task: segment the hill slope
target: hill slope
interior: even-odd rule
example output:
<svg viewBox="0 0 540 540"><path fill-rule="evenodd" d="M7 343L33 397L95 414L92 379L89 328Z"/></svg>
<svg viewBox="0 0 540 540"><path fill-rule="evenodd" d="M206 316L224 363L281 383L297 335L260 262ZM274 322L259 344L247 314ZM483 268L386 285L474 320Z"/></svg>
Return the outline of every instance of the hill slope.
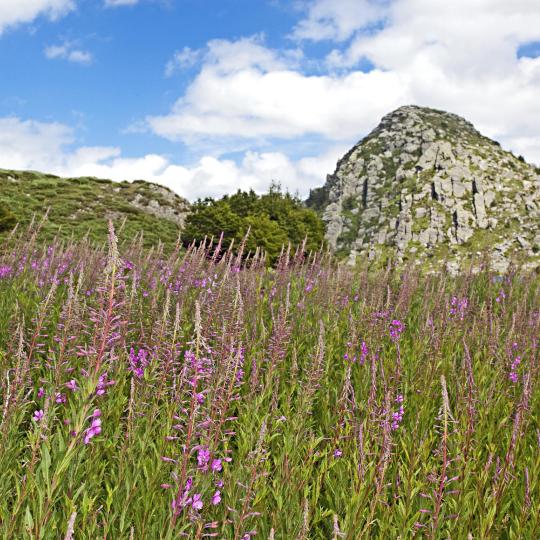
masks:
<svg viewBox="0 0 540 540"><path fill-rule="evenodd" d="M39 218L49 209L48 219L43 226L43 236L46 240L57 234L68 237L73 234L78 238L88 233L92 239L100 240L105 238L109 218L118 226L125 220L122 238L129 238L140 232L144 233L145 245L153 245L159 240L165 243L175 243L189 209L189 203L165 187L143 181L127 182L115 182L88 177L82 178L63 178L43 173L0 170L0 202L14 215L16 220L23 226L30 222L34 214Z"/></svg>
<svg viewBox="0 0 540 540"><path fill-rule="evenodd" d="M525 262L532 267L540 266L540 170L501 148L499 144L483 136L468 122L459 116L441 111L413 106L406 106L386 115L378 126L339 161L335 173L328 176L325 186L311 193L308 204L320 210L327 225L327 240L335 250L353 262L359 257L383 260L389 256L401 261L414 259L418 264L435 267L444 259L449 270L456 270L472 257L487 254L496 270L504 271L511 259Z"/></svg>

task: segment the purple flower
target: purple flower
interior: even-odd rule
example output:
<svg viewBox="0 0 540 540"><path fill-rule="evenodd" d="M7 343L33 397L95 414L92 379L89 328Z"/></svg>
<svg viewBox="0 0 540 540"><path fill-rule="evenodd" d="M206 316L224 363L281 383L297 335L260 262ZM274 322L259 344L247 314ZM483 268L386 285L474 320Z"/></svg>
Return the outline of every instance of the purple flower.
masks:
<svg viewBox="0 0 540 540"><path fill-rule="evenodd" d="M203 507L202 496L199 492L198 494L194 494L193 497L192 506L194 510L201 510Z"/></svg>
<svg viewBox="0 0 540 540"><path fill-rule="evenodd" d="M42 387L41 386L38 390L37 397L40 398L44 396L45 392L44 388Z"/></svg>
<svg viewBox="0 0 540 540"><path fill-rule="evenodd" d="M106 390L107 387L115 384L115 380L108 381L107 378L107 373L105 372L104 374L99 377L98 382L96 389L96 395L101 395L105 394Z"/></svg>
<svg viewBox="0 0 540 540"><path fill-rule="evenodd" d="M212 505L218 505L221 501L221 493L219 490L215 490L217 491L213 494L211 501Z"/></svg>
<svg viewBox="0 0 540 540"><path fill-rule="evenodd" d="M400 320L394 319L390 324L389 332L391 337L392 341L397 342L400 338L401 333L404 331L404 325Z"/></svg>
<svg viewBox="0 0 540 540"><path fill-rule="evenodd" d="M361 350L360 363L362 366L365 362L367 358L369 351L367 345L365 341L362 341L361 346Z"/></svg>
<svg viewBox="0 0 540 540"><path fill-rule="evenodd" d="M213 461L212 459L211 467L212 471L217 472L221 471L222 469L222 463L221 459L214 459Z"/></svg>
<svg viewBox="0 0 540 540"><path fill-rule="evenodd" d="M338 458L342 456L343 454L343 453L340 448L336 448L333 453L334 458Z"/></svg>
<svg viewBox="0 0 540 540"><path fill-rule="evenodd" d="M36 410L32 418L35 422L39 422L43 417L44 415L44 411L42 410Z"/></svg>
<svg viewBox="0 0 540 540"><path fill-rule="evenodd" d="M137 378L143 378L145 368L149 365L148 352L144 349L139 349L137 355L132 347L129 354L129 360L130 366L129 368Z"/></svg>
<svg viewBox="0 0 540 540"><path fill-rule="evenodd" d="M206 470L209 462L210 460L210 453L208 449L204 447L203 447L198 450L197 458L199 470Z"/></svg>
<svg viewBox="0 0 540 540"><path fill-rule="evenodd" d="M84 440L84 444L88 444L93 437L100 434L102 430L101 425L101 418L100 420L101 412L99 409L96 409L92 415L92 421L91 425L85 432Z"/></svg>
<svg viewBox="0 0 540 540"><path fill-rule="evenodd" d="M65 385L67 388L75 392L76 390L77 392L78 388L77 383L75 379L72 379Z"/></svg>
<svg viewBox="0 0 540 540"><path fill-rule="evenodd" d="M60 403L58 404L64 403L66 402L66 398L65 394L60 393L56 393L55 395L55 399L56 403Z"/></svg>

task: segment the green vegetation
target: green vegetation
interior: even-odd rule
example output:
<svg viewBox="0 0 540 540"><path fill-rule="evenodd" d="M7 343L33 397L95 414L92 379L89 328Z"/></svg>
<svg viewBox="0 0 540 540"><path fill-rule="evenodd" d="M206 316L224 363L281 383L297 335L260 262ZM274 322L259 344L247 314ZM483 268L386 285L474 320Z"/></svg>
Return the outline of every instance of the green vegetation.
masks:
<svg viewBox="0 0 540 540"><path fill-rule="evenodd" d="M112 219L118 229L122 228L122 235L126 240L142 234L145 246L151 246L161 242L169 246L174 246L181 231L177 223L149 213L144 207L152 200L181 212L186 210L187 202L176 196L173 203L168 201L159 192L167 192L165 188L154 189L153 185L143 181L133 182L116 182L94 178L78 178L66 179L36 172L0 171L0 235L5 235L18 222L23 229L35 218L39 222L47 213L47 218L43 223L40 237L44 241L49 241L57 235L63 238L81 238L87 235L91 241L101 242L107 237L107 220ZM141 208L136 207L132 202L138 200ZM8 214L2 207L9 209Z"/></svg>
<svg viewBox="0 0 540 540"><path fill-rule="evenodd" d="M533 274L497 276L489 273L427 276L410 269L396 273L389 267L375 274L336 266L322 253L283 259L271 270L260 256L240 259L230 252L213 259L213 247L196 248L166 258L131 241L118 250L112 230L108 253L84 243L53 244L40 248L21 230L0 248L0 538L21 540L172 539L282 540L495 539L537 539L540 528L540 460L538 430L540 419L540 373L538 359L540 280Z"/></svg>
<svg viewBox="0 0 540 540"><path fill-rule="evenodd" d="M290 243L295 247L301 245L306 238L306 251L317 251L324 242L324 224L314 211L305 207L300 199L282 191L278 186L272 185L268 193L259 197L254 191L245 192L239 191L233 195L228 195L218 200L207 198L196 202L192 207L192 213L188 216L182 237L185 244L202 241L205 237L217 240L223 232L222 247L227 248L233 244L238 247L249 230L245 247L247 251L254 252L258 246L265 249L269 262L275 262L284 244Z"/></svg>
<svg viewBox="0 0 540 540"><path fill-rule="evenodd" d="M17 220L13 213L9 211L6 205L0 203L0 233L10 231L16 226Z"/></svg>

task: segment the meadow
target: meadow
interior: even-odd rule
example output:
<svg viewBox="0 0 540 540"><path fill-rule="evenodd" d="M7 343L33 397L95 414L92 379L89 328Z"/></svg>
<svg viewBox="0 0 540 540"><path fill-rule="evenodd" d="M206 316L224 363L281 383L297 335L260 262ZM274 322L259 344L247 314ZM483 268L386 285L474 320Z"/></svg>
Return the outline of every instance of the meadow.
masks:
<svg viewBox="0 0 540 540"><path fill-rule="evenodd" d="M223 251L218 242L165 252L160 246L147 249L140 239L119 243L111 226L107 246L55 239L44 245L39 240L39 228L15 232L4 240L0 254L0 537L14 539L262 539L305 540L439 538L538 538L540 505L539 355L540 295L538 275L514 271L502 277L491 273L421 276L417 270L388 268L376 273L337 265L327 252L307 253L301 248L284 250L273 268L268 267L263 252Z"/></svg>

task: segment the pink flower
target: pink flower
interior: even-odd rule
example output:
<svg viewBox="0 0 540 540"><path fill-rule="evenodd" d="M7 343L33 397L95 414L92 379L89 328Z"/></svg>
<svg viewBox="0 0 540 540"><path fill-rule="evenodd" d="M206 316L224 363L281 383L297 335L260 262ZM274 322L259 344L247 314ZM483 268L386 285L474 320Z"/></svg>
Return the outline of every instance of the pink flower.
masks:
<svg viewBox="0 0 540 540"><path fill-rule="evenodd" d="M216 491L212 497L211 501L212 505L216 505L220 503L221 501L221 492L218 490L216 490Z"/></svg>
<svg viewBox="0 0 540 540"><path fill-rule="evenodd" d="M59 404L67 402L66 401L66 397L64 394L60 393L56 393L55 395L55 399L56 403L60 403Z"/></svg>
<svg viewBox="0 0 540 540"><path fill-rule="evenodd" d="M42 410L36 410L34 413L33 417L32 417L35 422L39 422L43 417L44 415L44 411Z"/></svg>
<svg viewBox="0 0 540 540"><path fill-rule="evenodd" d="M44 388L43 387L39 387L37 395L39 399L40 398L44 396L45 392Z"/></svg>
<svg viewBox="0 0 540 540"><path fill-rule="evenodd" d="M198 464L199 469L204 470L206 470L209 462L210 460L210 453L208 449L204 447L198 450L197 458Z"/></svg>
<svg viewBox="0 0 540 540"><path fill-rule="evenodd" d="M212 471L217 472L221 471L222 469L222 461L219 459L214 459L212 462L211 467Z"/></svg>
<svg viewBox="0 0 540 540"><path fill-rule="evenodd" d="M203 507L202 496L199 492L198 494L194 494L193 497L192 506L194 510L201 510Z"/></svg>
<svg viewBox="0 0 540 540"><path fill-rule="evenodd" d="M77 382L74 378L67 383L65 385L69 390L74 391L74 392L78 390Z"/></svg>
<svg viewBox="0 0 540 540"><path fill-rule="evenodd" d="M88 444L93 437L100 434L102 430L101 425L101 419L99 418L101 415L101 411L97 408L92 415L92 422L90 427L85 432L84 440L84 444Z"/></svg>

